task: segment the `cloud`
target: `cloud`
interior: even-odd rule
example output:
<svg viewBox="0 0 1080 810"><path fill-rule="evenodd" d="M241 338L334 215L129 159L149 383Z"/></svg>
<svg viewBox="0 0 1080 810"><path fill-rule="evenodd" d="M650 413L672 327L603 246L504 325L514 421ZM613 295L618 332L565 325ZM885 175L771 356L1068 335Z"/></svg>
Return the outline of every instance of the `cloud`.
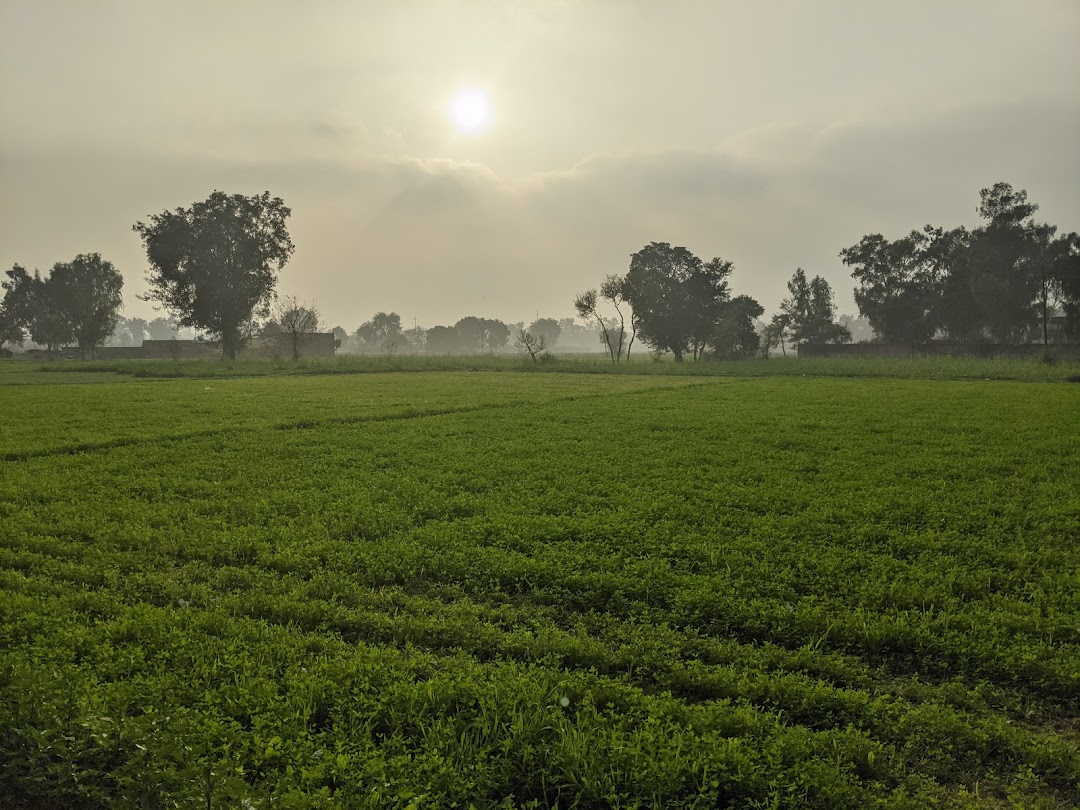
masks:
<svg viewBox="0 0 1080 810"><path fill-rule="evenodd" d="M1026 189L1041 206L1040 216L1066 230L1080 229L1080 162L1071 138L1080 128L1080 104L1074 98L976 99L906 114L865 112L817 129L782 123L750 130L705 149L678 148L594 154L566 168L518 177L502 177L481 163L368 152L354 154L301 142L289 158L236 160L231 156L86 153L2 155L4 220L0 223L1 260L45 267L80 252L99 250L127 275L129 297L141 289L144 261L130 224L149 213L201 199L215 188L252 194L268 188L291 205L296 256L283 275L282 288L321 302L328 319L352 328L378 309L395 310L429 325L474 313L516 320L535 314L570 315L573 294L597 284L605 273L625 271L631 253L653 240L682 244L704 257L719 255L736 262L734 287L773 309L796 265L829 278L850 313L850 279L836 254L869 231L898 236L924 224L973 224L979 189L1002 179ZM335 130L320 131L315 142L341 140Z"/></svg>

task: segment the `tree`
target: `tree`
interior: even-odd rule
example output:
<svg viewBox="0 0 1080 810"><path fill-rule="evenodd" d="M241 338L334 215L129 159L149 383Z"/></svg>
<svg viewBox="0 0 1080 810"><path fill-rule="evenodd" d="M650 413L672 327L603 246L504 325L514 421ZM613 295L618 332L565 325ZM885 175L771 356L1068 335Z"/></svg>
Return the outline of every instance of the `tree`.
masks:
<svg viewBox="0 0 1080 810"><path fill-rule="evenodd" d="M0 305L0 350L7 344L22 346L25 341L26 336L25 331L21 325L9 314Z"/></svg>
<svg viewBox="0 0 1080 810"><path fill-rule="evenodd" d="M5 291L0 317L12 342L23 342L27 331L34 343L46 346L52 353L71 341L78 344L84 358L105 342L115 329L122 300L123 278L110 263L96 254L80 254L71 262L55 264L49 276L43 277L37 272L32 276L18 264L6 273L8 280L0 284Z"/></svg>
<svg viewBox="0 0 1080 810"><path fill-rule="evenodd" d="M133 227L142 239L152 271L148 277L150 290L142 299L157 302L176 315L183 326L206 330L220 337L224 356L233 360L255 315L267 315L277 276L295 250L285 224L291 212L278 197L271 198L269 192L248 197L215 191L207 200L149 217L149 223L137 222Z"/></svg>
<svg viewBox="0 0 1080 810"><path fill-rule="evenodd" d="M140 347L147 336L149 324L146 320L139 318L126 319L126 325L132 340L132 345Z"/></svg>
<svg viewBox="0 0 1080 810"><path fill-rule="evenodd" d="M971 290L976 316L983 329L997 342L1021 341L1034 326L1037 320L1035 303L1040 283L1031 257L1036 250L1036 229L1031 217L1039 206L1028 202L1025 190L1014 191L1009 184L999 182L990 188L981 190L978 213L989 222L973 232L969 243L955 269Z"/></svg>
<svg viewBox="0 0 1080 810"><path fill-rule="evenodd" d="M523 328L519 328L516 333L515 346L527 352L534 363L538 363L541 356L545 356L547 347L546 337L543 335L535 335Z"/></svg>
<svg viewBox="0 0 1080 810"><path fill-rule="evenodd" d="M467 353L483 353L485 350L491 352L498 348L505 347L509 341L510 331L506 324L500 321L473 316L468 316L459 320L454 327L458 340L458 348Z"/></svg>
<svg viewBox="0 0 1080 810"><path fill-rule="evenodd" d="M60 317L67 322L72 337L79 346L81 357L93 356L96 348L104 343L112 333L117 323L122 302L123 277L110 262L103 260L98 253L77 255L71 262L55 264L46 285L49 289L49 298L59 310Z"/></svg>
<svg viewBox="0 0 1080 810"><path fill-rule="evenodd" d="M557 320L550 318L539 318L530 325L527 330L521 329L517 331L526 331L537 338L543 340L546 348L550 349L554 348L562 332L562 328Z"/></svg>
<svg viewBox="0 0 1080 810"><path fill-rule="evenodd" d="M1048 270L1054 290L1063 308L1066 320L1066 333L1074 339L1080 340L1080 235L1074 232L1060 237L1054 243L1055 247L1048 263Z"/></svg>
<svg viewBox="0 0 1080 810"><path fill-rule="evenodd" d="M613 274L608 274L599 288L599 295L613 306L617 314L618 330L608 330L617 346L612 348L613 356L622 357L625 345L625 359L629 362L630 353L637 331L637 324L633 309L626 296L628 288L626 278ZM626 315L623 310L625 306L629 310L630 330L628 335L626 325Z"/></svg>
<svg viewBox="0 0 1080 810"><path fill-rule="evenodd" d="M147 324L147 330L151 340L167 340L176 338L179 327L175 319L171 317L156 317Z"/></svg>
<svg viewBox="0 0 1080 810"><path fill-rule="evenodd" d="M426 351L430 354L451 354L459 349L459 341L457 332L454 327L442 326L436 326L426 330Z"/></svg>
<svg viewBox="0 0 1080 810"><path fill-rule="evenodd" d="M783 356L786 357L786 343L790 338L790 317L782 312L773 315L769 322L763 330L762 339L765 343L765 354L767 359L769 349L781 348Z"/></svg>
<svg viewBox="0 0 1080 810"><path fill-rule="evenodd" d="M891 243L878 233L865 236L860 242L839 252L843 263L852 268L852 276L860 285L853 293L861 314L868 319L876 335L888 343L909 344L924 342L936 332L933 316L941 295L941 273L930 252L933 230L928 226L926 232L913 231L905 237Z"/></svg>
<svg viewBox="0 0 1080 810"><path fill-rule="evenodd" d="M0 287L4 290L4 297L0 304L0 333L2 337L0 344L7 343L22 345L25 341L34 313L34 293L35 277L29 275L25 269L16 263L12 269L5 273L7 280L0 283Z"/></svg>
<svg viewBox="0 0 1080 810"><path fill-rule="evenodd" d="M399 348L404 345L405 340L401 327L401 319L398 313L377 312L371 319L363 324L356 330L355 335L361 342L361 346L365 348L371 348L391 355Z"/></svg>
<svg viewBox="0 0 1080 810"><path fill-rule="evenodd" d="M755 327L755 319L764 314L764 308L755 299L741 294L725 304L718 324L715 328L710 343L717 359L737 360L752 356L760 350L760 337Z"/></svg>
<svg viewBox="0 0 1080 810"><path fill-rule="evenodd" d="M835 311L831 287L825 279L817 275L809 281L801 267L797 269L787 284L790 296L781 303L781 311L786 317L793 341L798 345L810 343L838 343L851 342L848 329L835 321Z"/></svg>
<svg viewBox="0 0 1080 810"><path fill-rule="evenodd" d="M285 296L279 300L275 307L275 320L282 334L286 336L292 349L292 355L294 362L299 359L301 346L308 340L310 335L320 331L320 313L315 303L307 304L302 302L295 296Z"/></svg>
<svg viewBox="0 0 1080 810"><path fill-rule="evenodd" d="M657 351L672 351L677 362L682 362L684 353L691 351L696 360L710 340L724 306L729 299L727 278L732 271L732 263L716 258L705 264L684 247L672 247L668 244L653 242L633 255L622 293L635 313L638 333L644 342Z"/></svg>
<svg viewBox="0 0 1080 810"><path fill-rule="evenodd" d="M485 327L485 341L489 352L493 352L497 349L505 348L509 342L511 334L509 327L502 321L495 319L484 319Z"/></svg>
<svg viewBox="0 0 1080 810"><path fill-rule="evenodd" d="M613 340L606 323L599 313L598 308L598 294L596 289L591 289L577 295L574 301L574 305L579 317L586 320L595 319L599 325L600 333L600 340L612 362L617 364L621 359L621 354L616 354Z"/></svg>

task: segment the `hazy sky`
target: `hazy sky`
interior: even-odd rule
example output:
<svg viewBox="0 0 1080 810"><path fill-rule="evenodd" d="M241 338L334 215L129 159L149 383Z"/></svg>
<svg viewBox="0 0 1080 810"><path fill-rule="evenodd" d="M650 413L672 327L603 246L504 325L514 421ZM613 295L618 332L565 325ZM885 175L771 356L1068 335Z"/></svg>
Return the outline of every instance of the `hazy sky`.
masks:
<svg viewBox="0 0 1080 810"><path fill-rule="evenodd" d="M974 224L979 189L1001 179L1028 190L1042 218L1066 230L1080 230L1080 8L1078 0L761 0L757 2L524 2L350 2L331 0L0 0L0 269L16 263L44 270L81 252L99 252L125 274L126 315L154 315L135 295L145 289L146 262L132 224L152 213L205 199L214 189L249 194L269 190L289 204L296 254L281 276L278 291L317 300L328 324L353 329L380 309L429 326L472 314L512 321L571 315L573 295L628 267L629 255L652 240L684 245L704 259L719 255L735 262L734 290L756 296L771 313L797 265L832 281L841 311L854 314L850 280L836 253L871 231L896 237L925 224ZM493 119L476 133L457 130L451 112L454 98L470 88L487 94Z"/></svg>

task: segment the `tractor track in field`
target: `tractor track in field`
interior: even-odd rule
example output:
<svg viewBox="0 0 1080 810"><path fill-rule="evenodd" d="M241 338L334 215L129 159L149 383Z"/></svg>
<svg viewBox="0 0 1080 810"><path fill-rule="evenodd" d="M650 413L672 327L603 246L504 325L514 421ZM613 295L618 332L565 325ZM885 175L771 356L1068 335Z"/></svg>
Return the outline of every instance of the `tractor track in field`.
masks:
<svg viewBox="0 0 1080 810"><path fill-rule="evenodd" d="M628 391L577 394L545 400L489 403L456 407L407 410L390 413L361 415L315 419L301 419L280 423L210 429L153 436L123 437L97 442L88 442L43 449L7 452L0 455L0 462L19 463L44 458L78 455L136 446L152 446L229 434L251 434L268 430L282 431L314 429L344 425L414 420L434 417L475 413L519 407L539 407L577 401L608 399L656 392L702 388L719 385L715 379L708 381L656 386ZM739 380L729 379L724 383L747 382L757 378L744 378Z"/></svg>

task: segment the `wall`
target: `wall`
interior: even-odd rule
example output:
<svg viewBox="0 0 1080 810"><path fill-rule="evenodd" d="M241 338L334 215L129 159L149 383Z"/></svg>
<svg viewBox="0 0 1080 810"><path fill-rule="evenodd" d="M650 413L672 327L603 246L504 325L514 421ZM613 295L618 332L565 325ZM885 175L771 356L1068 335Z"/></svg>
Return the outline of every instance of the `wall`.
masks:
<svg viewBox="0 0 1080 810"><path fill-rule="evenodd" d="M1041 359L1047 356L1062 360L1080 361L1080 344L1012 344L971 343L967 344L932 342L913 346L877 343L833 344L808 344L800 347L798 353L800 357L883 357L900 358L949 356L986 358L1003 357L1022 359Z"/></svg>

